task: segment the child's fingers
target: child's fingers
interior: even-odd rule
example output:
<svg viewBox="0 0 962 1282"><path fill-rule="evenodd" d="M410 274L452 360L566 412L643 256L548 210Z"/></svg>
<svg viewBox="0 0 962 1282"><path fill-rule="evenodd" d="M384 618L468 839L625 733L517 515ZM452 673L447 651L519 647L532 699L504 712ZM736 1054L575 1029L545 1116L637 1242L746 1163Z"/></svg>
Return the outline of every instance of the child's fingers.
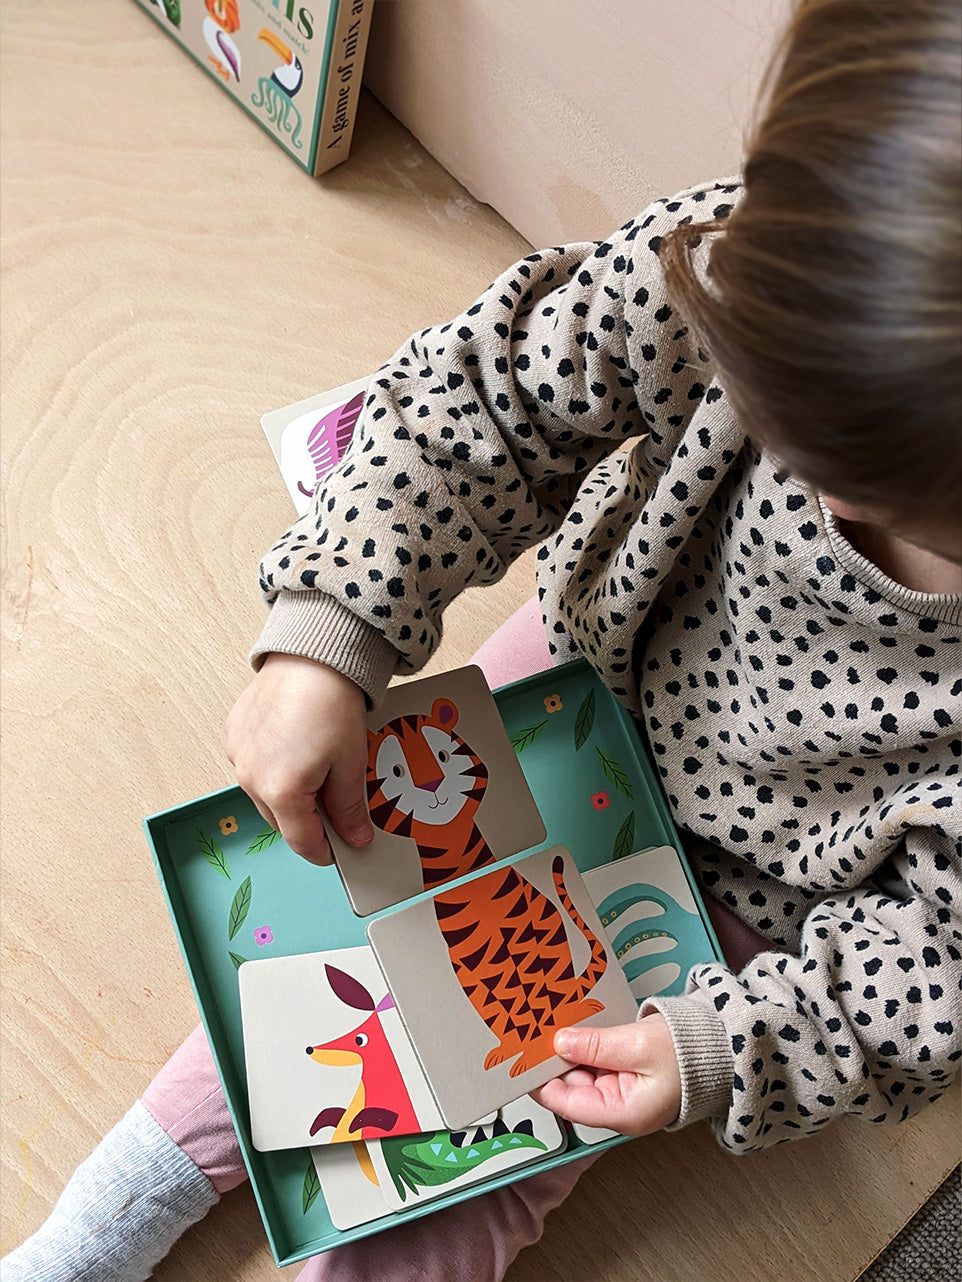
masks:
<svg viewBox="0 0 962 1282"><path fill-rule="evenodd" d="M316 794L311 793L298 796L290 796L274 800L271 808L275 817L275 825L292 851L313 864L324 866L331 865L332 856L322 821L316 807Z"/></svg>
<svg viewBox="0 0 962 1282"><path fill-rule="evenodd" d="M560 1079L570 1086L594 1086L596 1079L596 1075L594 1071L588 1068L578 1067L569 1070L560 1075Z"/></svg>
<svg viewBox="0 0 962 1282"><path fill-rule="evenodd" d="M277 832L280 832L280 827L272 811L269 806L256 796L250 797L259 813L268 825Z"/></svg>
<svg viewBox="0 0 962 1282"><path fill-rule="evenodd" d="M321 792L321 796L326 814L336 832L352 846L361 846L369 844L374 834L366 803L366 755L362 749L340 757L331 768Z"/></svg>
<svg viewBox="0 0 962 1282"><path fill-rule="evenodd" d="M677 1118L680 1105L680 1092L672 1081L629 1072L600 1072L590 1080L586 1080L587 1069L578 1074L568 1073L551 1081L532 1094L536 1101L553 1112L573 1122L590 1127L604 1127L626 1135L645 1135L668 1125Z"/></svg>
<svg viewBox="0 0 962 1282"><path fill-rule="evenodd" d="M566 1074L560 1078L554 1079L531 1094L535 1101L551 1111L571 1121L590 1127L603 1127L628 1133L631 1125L627 1106L613 1101L602 1093L594 1079L589 1083L571 1081L572 1074Z"/></svg>

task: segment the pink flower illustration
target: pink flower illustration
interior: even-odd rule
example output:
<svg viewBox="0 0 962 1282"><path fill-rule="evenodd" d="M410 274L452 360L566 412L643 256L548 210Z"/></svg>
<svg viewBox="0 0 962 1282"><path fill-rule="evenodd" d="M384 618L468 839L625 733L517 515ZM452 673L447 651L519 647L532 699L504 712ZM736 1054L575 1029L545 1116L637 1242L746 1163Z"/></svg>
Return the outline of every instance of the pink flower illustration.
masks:
<svg viewBox="0 0 962 1282"><path fill-rule="evenodd" d="M267 925L255 929L253 933L255 941L258 946L264 946L272 942L274 938L271 926Z"/></svg>
<svg viewBox="0 0 962 1282"><path fill-rule="evenodd" d="M599 811L609 808L610 802L608 795L605 791L601 791L591 796L591 801L594 808Z"/></svg>

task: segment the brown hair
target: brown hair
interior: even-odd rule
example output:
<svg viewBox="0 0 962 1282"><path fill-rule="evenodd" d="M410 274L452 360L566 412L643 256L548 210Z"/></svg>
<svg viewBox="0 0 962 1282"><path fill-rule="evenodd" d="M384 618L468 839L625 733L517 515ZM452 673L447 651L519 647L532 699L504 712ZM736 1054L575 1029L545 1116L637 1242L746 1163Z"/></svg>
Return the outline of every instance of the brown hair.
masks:
<svg viewBox="0 0 962 1282"><path fill-rule="evenodd" d="M801 0L770 69L760 117L749 139L742 197L728 220L680 227L665 238L661 254L669 287L679 307L707 347L747 431L792 471L826 493L915 526L936 520L958 525L962 494L962 11L959 0ZM707 273L696 270L692 255L703 235L712 233Z"/></svg>

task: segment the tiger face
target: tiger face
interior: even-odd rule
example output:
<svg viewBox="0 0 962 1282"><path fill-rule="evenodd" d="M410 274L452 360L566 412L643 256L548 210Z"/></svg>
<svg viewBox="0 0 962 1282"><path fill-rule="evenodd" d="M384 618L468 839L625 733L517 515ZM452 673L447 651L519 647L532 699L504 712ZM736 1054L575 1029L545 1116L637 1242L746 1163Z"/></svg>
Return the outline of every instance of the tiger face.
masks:
<svg viewBox="0 0 962 1282"><path fill-rule="evenodd" d="M430 715L402 716L369 735L368 792L372 821L384 830L415 835L414 824L437 828L462 820L472 820L488 783L488 770L461 737L453 732L459 716L457 707L450 699L435 699Z"/></svg>

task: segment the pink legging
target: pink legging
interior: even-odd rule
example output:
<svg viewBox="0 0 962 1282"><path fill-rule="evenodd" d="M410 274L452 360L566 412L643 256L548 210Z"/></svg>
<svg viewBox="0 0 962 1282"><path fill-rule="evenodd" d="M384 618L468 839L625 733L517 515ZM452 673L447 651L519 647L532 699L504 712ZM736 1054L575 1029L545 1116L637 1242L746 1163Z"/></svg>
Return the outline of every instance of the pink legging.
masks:
<svg viewBox="0 0 962 1282"><path fill-rule="evenodd" d="M471 1274L461 1273L465 1282L497 1282L521 1249L540 1239L545 1216L565 1198L594 1156L562 1166L311 1258L297 1277L297 1282L416 1282L443 1282L451 1277L450 1264L454 1257L467 1264ZM204 1031L198 1026L146 1089L142 1102L161 1127L202 1170L220 1194L236 1186L248 1177ZM530 599L473 656L493 688L552 666L536 598ZM762 941L723 909L711 913L729 961L733 964L754 955Z"/></svg>

